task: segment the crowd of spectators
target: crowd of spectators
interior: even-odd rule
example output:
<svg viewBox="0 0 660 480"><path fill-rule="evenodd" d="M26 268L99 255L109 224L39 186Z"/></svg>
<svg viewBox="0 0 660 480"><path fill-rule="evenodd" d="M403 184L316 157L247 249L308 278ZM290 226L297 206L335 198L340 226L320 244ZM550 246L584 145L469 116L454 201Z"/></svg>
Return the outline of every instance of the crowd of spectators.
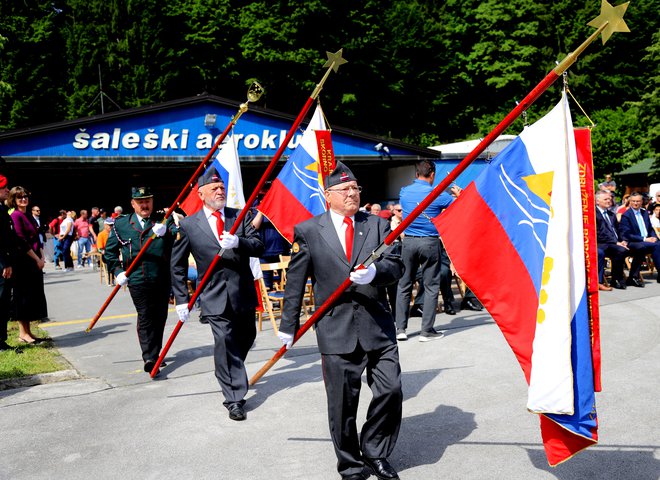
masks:
<svg viewBox="0 0 660 480"><path fill-rule="evenodd" d="M98 252L104 256L106 244L116 218L123 215L122 206L116 206L110 216L104 209L97 207L76 211L60 210L57 216L48 222L42 218L40 206L29 204L29 192L22 187L14 187L6 202L20 240L21 249L25 254L15 279L24 310L17 314L23 317L20 338L30 343L34 337L29 329L29 320L47 317L42 275L45 245L52 241L52 252L55 269L67 272L73 271L75 257L79 269L89 268L91 261L91 252ZM617 203L617 186L611 175L606 175L605 180L599 184L596 196L597 214L599 288L603 291L644 286L641 272L660 263L660 190L650 197L639 192L626 193ZM435 288L443 299L441 311L451 315L455 313L451 288L451 265L442 246L442 241L428 224L428 214L419 216L396 240L402 244L405 258L414 243L432 242L437 247L438 259L423 259L415 252L407 266L413 276L404 275L405 285L399 283L382 289L382 299L394 314L399 330L399 340L406 340L405 330L409 316L423 316L425 309L430 310L424 322L429 333L438 300ZM430 190L432 183L434 172L430 165L426 165L428 172L421 172L419 164L416 178L412 185L403 189L401 193L404 202L409 189L413 188L414 197L407 210L395 201L365 203L360 210L389 220L391 230L395 230L416 205L415 189ZM259 260L263 263L278 262L282 256L290 255L290 246L268 220L255 209L253 221L265 246L265 251ZM481 306L468 289L461 305L462 309L481 310ZM438 207L438 214L460 193L459 189L443 194L446 203ZM272 272L266 272L263 279L268 289L273 288ZM193 260L190 266L191 273L197 271ZM35 311L25 312L25 305L29 305ZM30 288L20 289L29 284ZM177 214L175 220L182 216Z"/></svg>

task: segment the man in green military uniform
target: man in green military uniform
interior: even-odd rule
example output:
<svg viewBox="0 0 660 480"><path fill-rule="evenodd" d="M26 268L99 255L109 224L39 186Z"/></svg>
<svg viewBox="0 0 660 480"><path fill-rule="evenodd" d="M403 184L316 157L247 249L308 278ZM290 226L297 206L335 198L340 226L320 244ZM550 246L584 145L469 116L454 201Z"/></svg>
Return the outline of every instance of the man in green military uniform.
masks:
<svg viewBox="0 0 660 480"><path fill-rule="evenodd" d="M118 285L127 285L137 312L137 331L142 353L145 372L151 372L157 360L162 346L164 328L168 314L168 307L170 291L170 259L172 247L176 234L176 227L170 217L164 225L154 218L153 195L149 187L137 187L132 189L131 205L134 213L117 218L107 241L105 255L109 272L114 273ZM152 234L156 236L129 275L125 273Z"/></svg>

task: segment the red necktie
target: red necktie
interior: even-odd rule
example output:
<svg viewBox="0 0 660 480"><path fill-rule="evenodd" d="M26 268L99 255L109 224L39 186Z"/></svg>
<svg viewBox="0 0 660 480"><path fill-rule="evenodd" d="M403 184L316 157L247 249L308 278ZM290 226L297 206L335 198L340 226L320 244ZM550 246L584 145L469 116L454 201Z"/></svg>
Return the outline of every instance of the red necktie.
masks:
<svg viewBox="0 0 660 480"><path fill-rule="evenodd" d="M354 231L353 222L350 217L345 217L344 222L346 225L345 236L346 256L350 264L352 253L352 247L354 235Z"/></svg>
<svg viewBox="0 0 660 480"><path fill-rule="evenodd" d="M213 216L215 216L217 220L216 221L216 225L219 239L222 235L224 230L224 222L222 218L221 212L219 210L214 212L213 211Z"/></svg>

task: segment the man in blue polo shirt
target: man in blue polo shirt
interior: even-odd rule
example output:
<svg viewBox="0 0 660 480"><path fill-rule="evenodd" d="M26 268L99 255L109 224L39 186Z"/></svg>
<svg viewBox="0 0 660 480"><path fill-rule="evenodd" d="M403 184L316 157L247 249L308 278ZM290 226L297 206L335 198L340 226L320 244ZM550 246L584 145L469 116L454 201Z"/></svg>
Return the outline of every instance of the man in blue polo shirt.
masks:
<svg viewBox="0 0 660 480"><path fill-rule="evenodd" d="M406 330L408 322L412 289L417 270L421 268L425 292L421 329L419 341L426 342L442 337L444 333L434 330L434 325L440 285L441 257L442 247L437 230L431 220L451 204L454 199L450 194L443 192L404 230L401 258L405 266L405 271L398 284L396 308L397 340L407 340ZM415 165L416 178L412 184L401 189L399 202L402 206L404 219L413 211L432 190L435 177L435 164L430 160L422 160ZM456 197L460 192L459 186L453 186L450 190Z"/></svg>

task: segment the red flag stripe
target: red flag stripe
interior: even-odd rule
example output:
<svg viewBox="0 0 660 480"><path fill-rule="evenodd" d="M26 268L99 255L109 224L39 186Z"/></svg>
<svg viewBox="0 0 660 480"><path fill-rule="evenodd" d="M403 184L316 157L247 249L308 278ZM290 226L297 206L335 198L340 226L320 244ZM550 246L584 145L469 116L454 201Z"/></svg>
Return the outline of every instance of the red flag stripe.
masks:
<svg viewBox="0 0 660 480"><path fill-rule="evenodd" d="M463 279L494 319L513 319L510 321L498 321L498 325L519 361L529 384L531 369L532 345L535 333L535 321L538 304L538 297L528 271L518 253L498 219L476 189L475 184L471 183L460 195L461 208L449 208L433 220L440 233L443 242L448 253L455 252L470 252L470 254L452 256L451 260ZM496 253L484 247L486 241L486 245L497 245ZM531 319L527 322L523 322L519 319ZM483 238L487 231L487 241Z"/></svg>
<svg viewBox="0 0 660 480"><path fill-rule="evenodd" d="M263 202L258 206L258 210L264 214L273 224L277 226L280 233L291 243L293 242L293 227L297 224L308 219L312 216L309 212L287 188L279 179L275 179L272 184L268 196L265 197Z"/></svg>

